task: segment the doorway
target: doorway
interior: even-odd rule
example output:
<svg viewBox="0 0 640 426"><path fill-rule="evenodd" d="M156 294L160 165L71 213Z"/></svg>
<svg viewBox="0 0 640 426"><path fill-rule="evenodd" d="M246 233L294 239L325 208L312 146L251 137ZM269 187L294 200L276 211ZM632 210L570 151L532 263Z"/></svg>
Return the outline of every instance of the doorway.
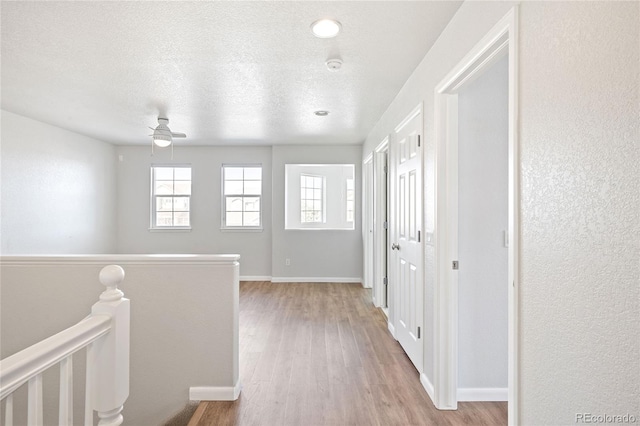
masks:
<svg viewBox="0 0 640 426"><path fill-rule="evenodd" d="M458 92L458 138L457 154L458 176L458 206L457 225L452 222L451 231L457 232L458 288L458 401L507 401L508 333L508 166L508 59L506 55Z"/></svg>
<svg viewBox="0 0 640 426"><path fill-rule="evenodd" d="M457 409L458 399L492 400L503 399L507 393L509 425L517 424L518 416L518 378L517 374L518 344L517 326L518 322L518 263L519 241L518 212L519 206L518 187L517 102L516 84L517 68L517 8L514 8L476 45L436 88L435 102L436 168L436 285L434 293L435 331L434 402L439 409ZM469 314L469 302L478 289L469 274L459 272L474 262L472 258L479 248L469 246L470 237L483 223L472 216L473 210L482 208L482 197L474 197L473 178L466 175L469 170L469 162L459 160L469 154L468 140L459 144L461 136L467 138L459 120L468 120L460 115L459 96L502 59L506 62L507 85L506 136L506 152L499 161L501 170L506 170L506 191L497 191L506 197L506 229L492 236L506 253L506 277L490 279L499 282L500 291L507 293L507 389L497 387L491 392L459 394L460 373L468 374L462 364L468 361L462 357L460 350L469 351L468 342L459 345L462 329L472 322L474 316ZM466 250L471 252L466 254L466 261L460 258ZM471 164L476 164L480 158L471 159ZM497 226L504 227L503 219ZM461 216L459 207L465 210Z"/></svg>

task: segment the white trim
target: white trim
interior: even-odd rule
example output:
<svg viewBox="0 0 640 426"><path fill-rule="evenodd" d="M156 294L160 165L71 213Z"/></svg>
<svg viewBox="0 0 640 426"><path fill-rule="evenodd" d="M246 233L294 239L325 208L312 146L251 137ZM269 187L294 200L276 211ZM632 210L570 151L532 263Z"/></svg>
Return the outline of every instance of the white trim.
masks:
<svg viewBox="0 0 640 426"><path fill-rule="evenodd" d="M236 231L262 232L263 228L263 167L262 163L222 163L221 168L221 224L220 228L221 232L238 232ZM227 212L226 207L226 200L227 196L246 197L258 197L260 202L259 219L259 226L225 226ZM260 194L226 194L225 187L225 168L260 168ZM242 182L245 183L244 172ZM248 179L251 181L257 181L254 179ZM244 215L244 206L242 212Z"/></svg>
<svg viewBox="0 0 640 426"><path fill-rule="evenodd" d="M450 267L452 247L448 219L451 213L452 163L448 161L455 146L455 124L451 121L457 114L450 114L455 106L456 91L474 78L508 51L509 59L509 234L510 241L508 266L509 298L509 321L508 410L508 425L516 425L519 421L519 379L518 374L519 344L517 331L519 326L519 300L518 289L520 240L519 217L520 202L519 189L518 92L518 7L514 6L451 71L435 89L436 186L436 239L436 284L434 292L434 339L436 349L434 363L434 401L438 409L456 409L460 393L457 388L457 291Z"/></svg>
<svg viewBox="0 0 640 426"><path fill-rule="evenodd" d="M131 255L113 254L111 255L22 255L16 256L10 255L0 256L0 265L5 266L32 265L31 266L58 264L59 265L100 265L104 266L107 263L116 263L120 265L131 265L148 264L157 265L212 264L237 264L241 255L233 254L209 255L183 254L161 254Z"/></svg>
<svg viewBox="0 0 640 426"><path fill-rule="evenodd" d="M421 101L401 122L401 123L396 126L394 130L394 133L398 133L415 117L423 112L423 102Z"/></svg>
<svg viewBox="0 0 640 426"><path fill-rule="evenodd" d="M255 276L245 275L247 276L240 275L239 277L239 281L271 281L272 277L270 276Z"/></svg>
<svg viewBox="0 0 640 426"><path fill-rule="evenodd" d="M388 329L393 338L397 340L395 336L395 328L391 321L388 321Z"/></svg>
<svg viewBox="0 0 640 426"><path fill-rule="evenodd" d="M427 374L421 373L420 376L420 382L430 398L433 403L434 401L434 387L432 383L426 375Z"/></svg>
<svg viewBox="0 0 640 426"><path fill-rule="evenodd" d="M362 278L358 277L293 277L272 277L271 281L275 283L341 283L358 283L362 284Z"/></svg>
<svg viewBox="0 0 640 426"><path fill-rule="evenodd" d="M239 380L234 387L221 387L209 386L189 387L189 397L190 401L234 401L238 399L242 386Z"/></svg>
<svg viewBox="0 0 640 426"><path fill-rule="evenodd" d="M385 316L386 316L387 320L389 319L389 309L387 308L380 308Z"/></svg>
<svg viewBox="0 0 640 426"><path fill-rule="evenodd" d="M389 136L386 136L373 155L373 164L374 168L373 181L373 238L372 242L373 246L374 273L373 292L374 305L378 307L382 307L384 300L384 285L383 281L385 277L389 277L388 255L387 251L389 234L388 230L384 225L385 220L389 225L389 188L388 171L389 156L388 152Z"/></svg>
<svg viewBox="0 0 640 426"><path fill-rule="evenodd" d="M151 228L153 227L149 228L148 229L149 232L168 232L172 233L179 232L191 232L192 228L190 227L161 227Z"/></svg>
<svg viewBox="0 0 640 426"><path fill-rule="evenodd" d="M470 402L474 401L481 402L502 402L508 400L508 388L459 388L457 392L457 399L461 402Z"/></svg>
<svg viewBox="0 0 640 426"><path fill-rule="evenodd" d="M388 151L389 141L389 136L387 135L382 141L374 150L376 153Z"/></svg>
<svg viewBox="0 0 640 426"><path fill-rule="evenodd" d="M222 227L220 228L220 232L263 232L264 228L262 227L250 227L246 226L248 227Z"/></svg>

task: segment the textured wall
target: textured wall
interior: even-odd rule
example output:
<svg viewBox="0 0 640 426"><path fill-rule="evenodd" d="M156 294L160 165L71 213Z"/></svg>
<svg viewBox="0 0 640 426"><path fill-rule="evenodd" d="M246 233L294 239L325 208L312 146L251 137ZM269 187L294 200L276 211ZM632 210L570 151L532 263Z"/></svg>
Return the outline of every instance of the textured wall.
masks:
<svg viewBox="0 0 640 426"><path fill-rule="evenodd" d="M1 152L2 164L1 186L1 252L5 254L56 253L109 253L115 250L115 229L116 224L115 205L116 184L115 169L115 151L112 145L6 111L2 109Z"/></svg>
<svg viewBox="0 0 640 426"><path fill-rule="evenodd" d="M524 3L521 10L520 87L522 186L522 240L521 313L522 419L524 424L575 424L576 413L640 415L640 318L639 303L640 255L639 108L639 2Z"/></svg>

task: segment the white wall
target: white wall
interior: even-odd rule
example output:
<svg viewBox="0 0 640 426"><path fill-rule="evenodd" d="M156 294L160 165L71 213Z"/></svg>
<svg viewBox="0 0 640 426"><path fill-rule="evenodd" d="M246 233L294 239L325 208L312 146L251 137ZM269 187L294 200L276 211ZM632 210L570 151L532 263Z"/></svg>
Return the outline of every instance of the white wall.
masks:
<svg viewBox="0 0 640 426"><path fill-rule="evenodd" d="M115 209L116 195L115 151L112 145L6 111L1 109L2 126L1 131L1 253L6 254L53 253L108 253L115 251L116 218Z"/></svg>
<svg viewBox="0 0 640 426"><path fill-rule="evenodd" d="M242 276L271 277L271 147L186 147L177 145L174 150L174 159L170 160L170 150L157 150L152 158L150 146L118 146L117 151L123 160L117 163L118 177L118 253L195 253L199 254L236 253L241 254L240 271ZM152 164L192 164L191 232L177 231L149 231L150 193L150 168ZM262 232L221 230L221 168L223 163L262 164L262 216L263 228Z"/></svg>
<svg viewBox="0 0 640 426"><path fill-rule="evenodd" d="M361 146L273 146L273 229L272 274L274 278L344 278L360 282L362 271L362 250L360 208L361 165ZM355 230L284 230L285 193L284 189L285 177L285 164L355 164L355 185L356 214ZM290 266L285 265L286 258L290 259Z"/></svg>
<svg viewBox="0 0 640 426"><path fill-rule="evenodd" d="M521 263L520 336L521 424L574 424L576 413L640 413L640 341L639 279L640 273L639 233L640 229L639 135L639 4L635 2L523 2L520 8L519 60L521 179ZM512 2L465 2L369 135L362 150L365 157L422 100L425 107L425 232L434 231L434 88L454 65L509 11ZM425 340L425 373L433 381L433 324L434 248L426 245Z"/></svg>
<svg viewBox="0 0 640 426"><path fill-rule="evenodd" d="M458 274L458 394L460 400L465 400L474 389L502 389L506 401L508 382L508 253L502 233L508 229L508 58L504 57L486 71L479 78L458 92L458 216L459 226L458 245L460 268Z"/></svg>
<svg viewBox="0 0 640 426"><path fill-rule="evenodd" d="M640 2L554 3L524 3L521 10L520 133L522 174L521 201L522 208L521 339L523 424L575 423L575 413L640 414L640 112Z"/></svg>

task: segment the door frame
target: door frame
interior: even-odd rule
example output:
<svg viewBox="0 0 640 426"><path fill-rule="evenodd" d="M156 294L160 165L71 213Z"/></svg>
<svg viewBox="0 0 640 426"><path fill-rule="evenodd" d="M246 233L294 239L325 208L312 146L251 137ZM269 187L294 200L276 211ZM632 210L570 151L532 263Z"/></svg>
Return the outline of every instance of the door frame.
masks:
<svg viewBox="0 0 640 426"><path fill-rule="evenodd" d="M382 141L375 149L373 155L374 170L373 183L374 215L373 223L374 265L374 305L381 308L387 317L389 316L388 309L388 291L387 294L387 307L384 306L384 278L387 278L387 291L388 289L388 276L389 270L387 249L389 236L388 232L389 214L389 181L388 177L389 143L389 136L386 136ZM381 158L384 153L385 162L381 163L379 159ZM385 229L385 220L388 226Z"/></svg>
<svg viewBox="0 0 640 426"><path fill-rule="evenodd" d="M373 229L374 207L373 202L374 198L373 193L373 181L374 177L373 160L373 154L369 154L363 161L362 170L363 179L362 204L362 217L363 221L362 225L363 245L364 250L363 257L363 279L362 286L365 288L373 288L374 275L374 262Z"/></svg>
<svg viewBox="0 0 640 426"><path fill-rule="evenodd" d="M436 141L435 174L436 282L434 293L434 339L435 343L434 372L434 402L437 408L443 410L457 410L458 324L458 299L457 274L452 272L452 255L457 249L457 242L452 238L451 219L454 214L457 221L457 160L457 94L461 87L472 81L507 53L509 57L508 132L508 219L509 223L508 272L509 293L508 306L508 331L509 335L508 354L508 425L516 425L519 418L519 331L519 287L520 267L519 263L520 243L519 213L520 209L520 177L518 127L518 56L518 9L516 5L488 33L447 75L435 88L435 137Z"/></svg>

